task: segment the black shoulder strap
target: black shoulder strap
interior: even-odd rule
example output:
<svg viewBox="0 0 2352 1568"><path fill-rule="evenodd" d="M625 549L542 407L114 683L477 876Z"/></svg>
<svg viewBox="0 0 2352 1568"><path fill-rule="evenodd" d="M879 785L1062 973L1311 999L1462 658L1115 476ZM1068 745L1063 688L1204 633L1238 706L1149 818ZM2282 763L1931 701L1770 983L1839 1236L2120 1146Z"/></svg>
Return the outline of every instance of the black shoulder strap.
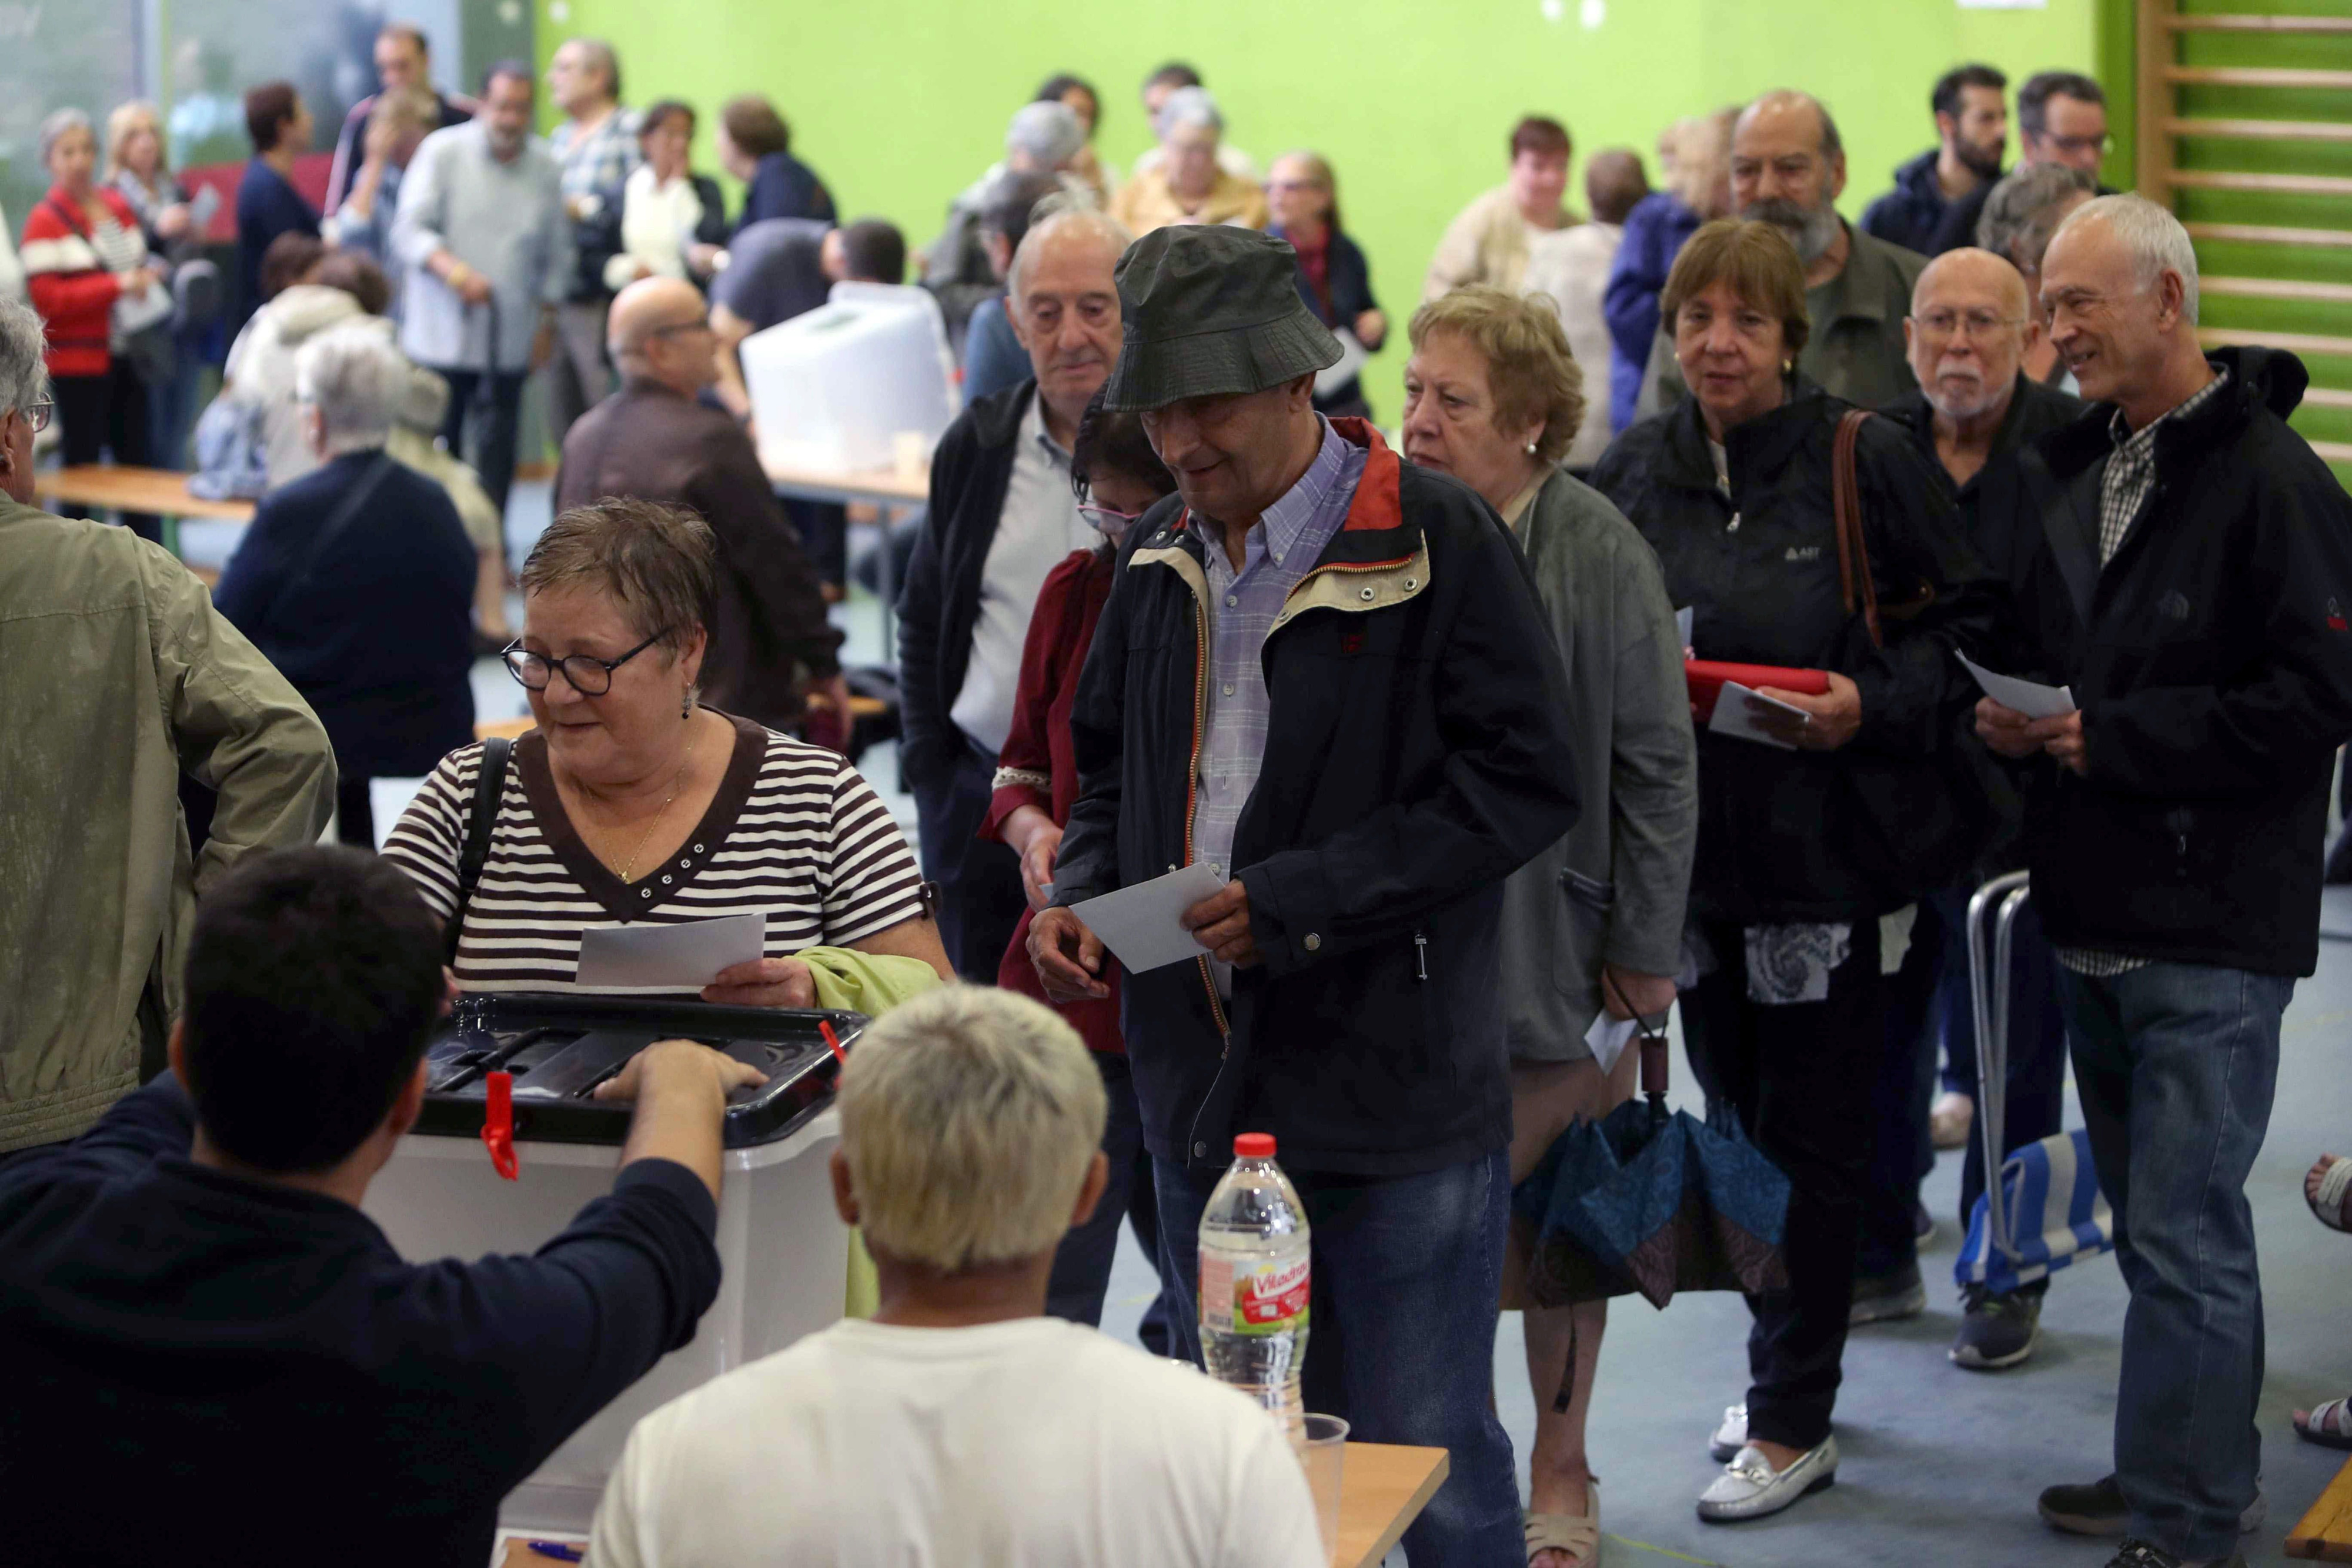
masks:
<svg viewBox="0 0 2352 1568"><path fill-rule="evenodd" d="M397 463L386 453L379 451L371 465L340 498L312 538L298 569L289 576L271 607L290 595L298 597L308 591L316 568Z"/></svg>
<svg viewBox="0 0 2352 1568"><path fill-rule="evenodd" d="M456 901L446 928L444 952L447 961L454 962L465 916L479 883L488 855L492 835L514 743L503 736L485 739L474 792L469 804L466 838L461 851Z"/></svg>

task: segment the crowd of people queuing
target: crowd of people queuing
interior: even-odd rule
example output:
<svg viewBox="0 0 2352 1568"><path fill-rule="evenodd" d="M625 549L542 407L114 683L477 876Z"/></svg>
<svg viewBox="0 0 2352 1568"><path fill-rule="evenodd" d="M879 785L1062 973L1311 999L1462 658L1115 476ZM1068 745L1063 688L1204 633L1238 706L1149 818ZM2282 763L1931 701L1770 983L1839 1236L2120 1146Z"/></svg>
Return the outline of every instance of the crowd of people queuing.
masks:
<svg viewBox="0 0 2352 1568"><path fill-rule="evenodd" d="M766 949L677 1000L807 1008L837 971L908 990L843 1069L835 1195L878 1270L882 1307L670 1405L637 1427L597 1517L591 1562L653 1565L1015 1540L1042 1558L1139 1563L1321 1562L1304 1485L1245 1403L1095 1334L1122 1224L1160 1270L1146 1344L1198 1362L1198 1232L1236 1133L1272 1132L1314 1227L1307 1400L1370 1440L1444 1447L1451 1472L1404 1538L1411 1562L1593 1568L1602 1550L1591 1407L1607 1307L1539 1305L1511 1195L1563 1132L1630 1099L1636 1052L1603 1067L1592 1024L1678 1014L1700 1086L1790 1180L1785 1287L1750 1297L1749 1385L1713 1429L1705 1521L1778 1514L1839 1474L1834 1416L1849 1331L1924 1311L1922 1175L1980 1095L2002 1096L2009 1150L2059 1132L2069 1059L2127 1286L2111 1470L2042 1494L2053 1527L2121 1539L2117 1568L2231 1563L2258 1521L2263 1312L2246 1182L2267 1125L2286 1002L2315 966L2331 767L2352 729L2352 500L2288 423L2307 378L2290 351L2200 345L2196 255L2168 211L2098 185L2106 108L2095 80L2051 70L2019 86L2012 168L2006 77L1967 64L1932 86L1936 142L1851 225L1846 149L1822 98L1785 89L1669 126L1655 151L1591 153L1577 210L1568 128L1539 114L1509 128L1501 180L1443 227L1411 317L1397 434L1374 424L1360 367L1394 338L1323 152L1242 154L1198 71L1171 63L1141 86L1157 145L1124 175L1093 151L1104 100L1079 77L1049 78L921 252L879 219L847 223L765 99L727 103L716 141L743 208L691 165L692 106L627 108L610 47L567 40L543 82L563 120L541 141L535 73L500 63L470 99L435 93L423 35L392 26L374 47L382 88L341 125L323 216L288 179L311 117L285 83L249 93L231 356L206 465L257 475L258 514L214 594L132 534L34 509L34 437L57 419L68 461L174 452L192 383L172 350L207 306L152 110L52 114L21 251L32 306L0 304L0 698L27 716L1 756L0 982L0 1472L16 1542L57 1561L139 1557L142 1519L87 1505L87 1476L127 1457L191 1562L238 1561L246 1506L205 1456L267 1470L289 1528L373 1521L373 1562L485 1550L499 1497L693 1326L717 1291L718 1113L750 1070L680 1040L598 1092L638 1106L614 1190L531 1260L404 1264L354 1207L418 1113L422 1048L446 992L570 988L584 930L760 913ZM914 847L822 727L849 706L826 591L840 581L838 515L779 503L758 466L738 346L849 282L904 286L911 260L962 361L966 406L940 443L899 605L900 765L919 819ZM1979 881L2031 869L2011 980L2010 1082L1976 1082L1965 922ZM1125 974L1076 906L1194 863L1223 885L1184 914L1198 961ZM544 371L562 462L509 624L503 528L524 381ZM1998 1370L2032 1354L2047 1281L1966 1290L1952 1363ZM1497 1313L1522 1311L1538 1420L1524 1496L1491 1386ZM1694 657L1819 675L1743 697L1745 735L1696 722L1684 667ZM471 741L470 665L488 650L522 687L538 727L508 750ZM2073 709L2034 717L1980 692L1957 656L2070 692ZM2352 1162L2322 1157L2305 1196L2324 1225L2352 1230ZM376 858L372 777L427 776ZM2296 1414L2302 1437L2352 1448L2352 1400ZM175 789L184 773L214 802L194 832ZM1971 1145L1962 1216L1991 1174Z"/></svg>

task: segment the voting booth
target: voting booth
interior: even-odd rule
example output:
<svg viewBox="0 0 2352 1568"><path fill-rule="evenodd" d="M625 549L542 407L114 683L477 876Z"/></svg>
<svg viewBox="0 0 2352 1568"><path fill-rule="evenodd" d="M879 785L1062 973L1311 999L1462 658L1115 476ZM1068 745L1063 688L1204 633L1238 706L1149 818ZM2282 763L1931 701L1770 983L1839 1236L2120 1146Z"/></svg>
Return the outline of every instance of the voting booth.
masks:
<svg viewBox="0 0 2352 1568"><path fill-rule="evenodd" d="M887 468L898 464L901 445L918 442L924 460L960 410L952 354L937 300L920 287L843 282L833 288L827 304L746 338L738 350L764 465L772 469L852 472Z"/></svg>
<svg viewBox="0 0 2352 1568"><path fill-rule="evenodd" d="M832 1103L840 1061L824 1031L847 1046L866 1022L859 1014L681 1004L583 995L466 997L427 1051L427 1096L417 1125L372 1185L363 1208L409 1260L530 1253L562 1231L584 1205L609 1192L632 1114L629 1105L593 1101L593 1090L657 1038L697 1038L770 1073L767 1083L730 1095L716 1243L723 1267L720 1292L688 1345L672 1353L572 1437L500 1508L503 1527L583 1534L631 1427L646 1413L721 1374L781 1349L842 1317L849 1235L835 1213L828 1165L839 1131Z"/></svg>

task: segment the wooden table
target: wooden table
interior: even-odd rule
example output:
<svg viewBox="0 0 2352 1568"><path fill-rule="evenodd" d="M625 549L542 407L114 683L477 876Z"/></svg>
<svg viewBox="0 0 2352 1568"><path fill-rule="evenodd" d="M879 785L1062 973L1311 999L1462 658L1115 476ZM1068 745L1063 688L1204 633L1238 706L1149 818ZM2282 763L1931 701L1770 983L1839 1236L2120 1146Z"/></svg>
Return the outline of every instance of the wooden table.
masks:
<svg viewBox="0 0 2352 1568"><path fill-rule="evenodd" d="M209 500L191 495L186 488L187 475L173 470L100 465L85 465L36 472L36 492L50 500L116 511L248 523L256 511L251 500Z"/></svg>
<svg viewBox="0 0 2352 1568"><path fill-rule="evenodd" d="M2284 1554L2293 1558L2352 1563L2352 1461L2348 1461L2285 1539Z"/></svg>
<svg viewBox="0 0 2352 1568"><path fill-rule="evenodd" d="M929 504L929 466L910 474L892 468L852 471L808 468L773 462L762 455L763 470L778 496L819 502L870 504L878 509L882 538L877 577L886 667L897 668L894 622L896 583L895 558L890 548L890 525L896 515Z"/></svg>
<svg viewBox="0 0 2352 1568"><path fill-rule="evenodd" d="M1425 1507L1449 1473L1450 1458L1443 1448L1349 1443L1346 1447L1338 1543L1332 1568L1376 1568ZM530 1551L521 1539L509 1540L501 1568L538 1568L558 1562ZM551 1538L577 1543L576 1538L559 1534Z"/></svg>
<svg viewBox="0 0 2352 1568"><path fill-rule="evenodd" d="M1346 1444L1337 1546L1332 1568L1376 1568L1432 1499L1449 1473L1451 1460L1444 1448L1354 1443Z"/></svg>

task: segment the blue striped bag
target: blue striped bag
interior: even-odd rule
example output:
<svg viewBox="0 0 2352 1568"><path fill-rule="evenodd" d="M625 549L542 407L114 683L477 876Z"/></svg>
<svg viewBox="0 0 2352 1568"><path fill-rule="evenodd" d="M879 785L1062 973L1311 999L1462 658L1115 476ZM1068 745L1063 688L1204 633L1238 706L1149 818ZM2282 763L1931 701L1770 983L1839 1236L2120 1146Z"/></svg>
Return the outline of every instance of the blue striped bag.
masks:
<svg viewBox="0 0 2352 1568"><path fill-rule="evenodd" d="M2021 1146L2004 1159L2000 1175L2004 1249L1990 1233L1989 1196L1979 1196L1953 1273L1958 1284L1982 1284L1996 1293L2007 1293L2074 1263L2114 1249L2114 1218L2110 1205L2098 1186L2086 1132L2077 1130Z"/></svg>

